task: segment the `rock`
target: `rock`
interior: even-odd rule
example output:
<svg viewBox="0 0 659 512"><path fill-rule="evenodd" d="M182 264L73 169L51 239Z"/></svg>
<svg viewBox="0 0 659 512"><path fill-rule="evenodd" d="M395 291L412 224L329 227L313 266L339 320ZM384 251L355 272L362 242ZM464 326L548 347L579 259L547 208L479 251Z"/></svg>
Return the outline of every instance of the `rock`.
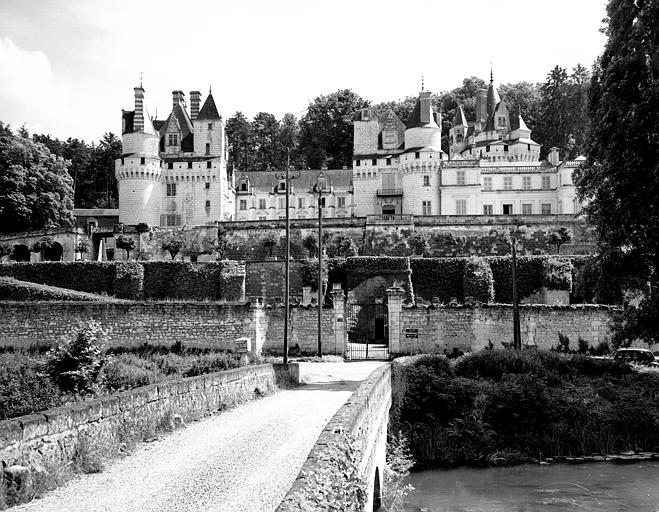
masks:
<svg viewBox="0 0 659 512"><path fill-rule="evenodd" d="M4 484L7 491L17 495L25 495L30 492L32 485L32 478L30 469L24 466L16 465L7 466L3 460L3 475L5 483Z"/></svg>

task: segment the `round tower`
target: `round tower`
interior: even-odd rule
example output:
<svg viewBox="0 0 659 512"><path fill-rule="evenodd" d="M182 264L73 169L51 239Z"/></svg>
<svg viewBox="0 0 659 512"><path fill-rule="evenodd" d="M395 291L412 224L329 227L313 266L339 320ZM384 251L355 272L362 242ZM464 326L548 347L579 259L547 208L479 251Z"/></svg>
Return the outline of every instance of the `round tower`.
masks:
<svg viewBox="0 0 659 512"><path fill-rule="evenodd" d="M440 169L441 155L433 151L422 151L417 154L413 153L402 156L399 168L401 186L403 191L402 206L402 213L419 216L430 215L439 215L440 211Z"/></svg>
<svg viewBox="0 0 659 512"><path fill-rule="evenodd" d="M115 160L115 174L118 182L119 202L119 222L128 225L136 225L142 223L156 226L160 225L160 209L162 194L162 164L159 155L159 146L160 138L154 127L143 103L144 97L144 90L141 86L135 88L135 110L131 112L123 112L122 147L122 158Z"/></svg>

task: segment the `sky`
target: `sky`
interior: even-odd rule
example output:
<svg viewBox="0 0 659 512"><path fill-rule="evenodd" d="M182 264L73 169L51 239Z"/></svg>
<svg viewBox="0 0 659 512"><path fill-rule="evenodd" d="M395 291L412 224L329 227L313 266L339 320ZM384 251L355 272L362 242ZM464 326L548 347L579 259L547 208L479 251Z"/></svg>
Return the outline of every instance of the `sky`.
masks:
<svg viewBox="0 0 659 512"><path fill-rule="evenodd" d="M97 141L107 132L121 133L121 109L134 110L133 88L143 81L146 105L151 115L164 120L172 108L172 90L183 89L189 102L189 90L201 90L203 102L211 87L218 109L225 120L239 110L249 118L264 110L280 119L289 111L299 118L315 97L347 88L376 103L418 94L423 76L426 90L441 92L459 87L466 76L488 77L492 63L495 84L521 81L542 82L556 64L569 70L579 63L589 68L604 48L605 37L601 32L606 0L481 0L459 1L435 0L222 0L173 2L169 0L0 0L0 122L17 127L25 124L30 132Z"/></svg>

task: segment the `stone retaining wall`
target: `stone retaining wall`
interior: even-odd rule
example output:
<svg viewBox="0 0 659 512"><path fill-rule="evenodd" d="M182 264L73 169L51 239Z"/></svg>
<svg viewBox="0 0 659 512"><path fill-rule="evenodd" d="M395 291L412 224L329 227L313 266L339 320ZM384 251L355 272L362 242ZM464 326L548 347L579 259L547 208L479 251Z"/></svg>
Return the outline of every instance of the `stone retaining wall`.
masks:
<svg viewBox="0 0 659 512"><path fill-rule="evenodd" d="M177 425L178 415L184 422L206 416L234 405L275 391L279 382L288 381L288 373L284 366L267 364L240 368L207 375L163 382L91 401L49 410L0 422L0 459L10 466L16 464L27 467L33 472L46 471L68 465L81 447L91 445L93 450L111 451L118 448L121 443L142 438L158 429L167 429Z"/></svg>
<svg viewBox="0 0 659 512"><path fill-rule="evenodd" d="M303 510L309 512L327 510L330 502L336 510L348 510L356 512L373 510L374 490L382 487L382 473L384 469L386 446L386 436L391 398L391 366L387 364L376 370L363 382L346 403L334 416L327 425L312 449L297 478L276 512L290 512Z"/></svg>

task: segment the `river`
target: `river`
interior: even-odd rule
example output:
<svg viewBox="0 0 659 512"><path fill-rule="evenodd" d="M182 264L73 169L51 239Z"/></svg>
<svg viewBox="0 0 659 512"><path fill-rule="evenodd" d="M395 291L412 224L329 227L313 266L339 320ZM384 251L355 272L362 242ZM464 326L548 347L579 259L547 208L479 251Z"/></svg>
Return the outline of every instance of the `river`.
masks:
<svg viewBox="0 0 659 512"><path fill-rule="evenodd" d="M432 470L414 473L407 480L415 489L406 497L407 511L448 512L539 512L580 511L612 512L616 511L651 512L659 511L659 461L652 460L630 464L595 463L577 464L528 465L500 468L488 468L484 469L462 468L450 470Z"/></svg>

